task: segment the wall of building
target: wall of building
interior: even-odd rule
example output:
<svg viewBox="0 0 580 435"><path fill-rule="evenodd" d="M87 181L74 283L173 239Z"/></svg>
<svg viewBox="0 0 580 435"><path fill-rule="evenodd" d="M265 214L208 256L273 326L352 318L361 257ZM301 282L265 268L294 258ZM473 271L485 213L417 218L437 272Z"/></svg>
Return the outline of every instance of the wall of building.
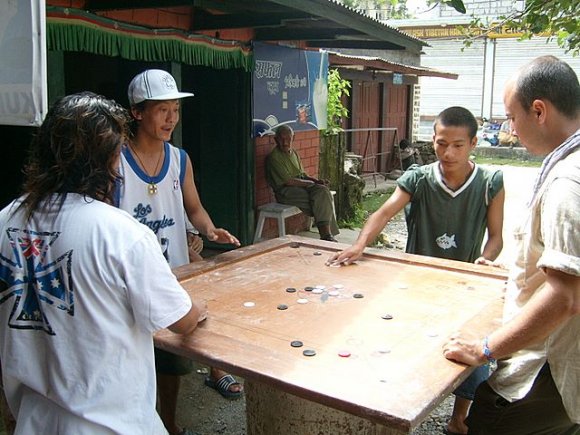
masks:
<svg viewBox="0 0 580 435"><path fill-rule="evenodd" d="M98 15L123 22L149 27L171 29L176 29L184 31L191 29L195 17L191 12L191 6L182 6L180 7L165 7L160 9L156 8L139 8L135 9L97 12ZM254 35L253 29L227 29L218 31L200 31L195 33L226 40L248 41L252 39ZM79 9L85 9L86 0L47 0L47 5L54 6L67 7Z"/></svg>
<svg viewBox="0 0 580 435"><path fill-rule="evenodd" d="M183 30L191 28L193 18L190 13L191 7L186 6L184 7L168 7L161 9L140 9L122 10L98 12L98 15L109 18L138 25L148 26L160 28L173 28ZM85 9L86 0L47 0L47 5L52 6L57 6L74 8L79 9Z"/></svg>
<svg viewBox="0 0 580 435"><path fill-rule="evenodd" d="M329 50L332 51L337 51L345 55L362 56L376 57L390 61L410 66L421 66L421 54L405 50L381 50L359 49L342 49L338 50Z"/></svg>
<svg viewBox="0 0 580 435"><path fill-rule="evenodd" d="M451 7L440 3L426 16L419 16L414 20L391 21L390 24L427 42L430 46L424 48L424 54L421 59L422 66L440 69L459 74L458 80L448 80L430 77L421 77L418 92L414 98L419 101L420 124L416 140L430 140L432 133L432 121L439 112L452 105L460 105L466 107L477 117L501 121L506 118L503 103L503 91L505 83L517 68L536 57L549 54L554 55L568 62L574 70L580 71L580 58L572 56L559 47L556 41L543 37L534 37L530 40L520 41L517 34L501 31L475 40L469 48L465 46L459 25L467 25L471 19L471 14L483 19L494 20L498 17L523 8L523 0L464 0L468 15L460 14Z"/></svg>
<svg viewBox="0 0 580 435"><path fill-rule="evenodd" d="M256 206L276 201L272 190L266 182L265 173L265 161L266 157L275 145L274 136L265 136L263 137L255 138L255 151L256 155L255 164L256 171L255 176L255 202ZM304 170L309 176L318 177L320 142L320 134L318 130L310 130L308 131L299 131L295 133L293 145L301 159ZM296 234L306 229L309 221L306 215L302 214L291 217L286 220L286 228L287 234ZM272 219L268 219L265 224L262 237L267 238L277 237L277 223Z"/></svg>
<svg viewBox="0 0 580 435"><path fill-rule="evenodd" d="M495 16L504 15L513 11L514 9L521 10L524 2L520 0L464 0L464 4L466 7L469 15L473 14L478 17ZM444 4L439 5L439 17L455 17L460 14L452 7Z"/></svg>
<svg viewBox="0 0 580 435"><path fill-rule="evenodd" d="M517 68L539 56L546 55L554 55L566 61L575 71L580 72L580 57L575 57L561 49L554 40L549 41L544 37L535 37L530 40L523 41L513 38L498 38L476 41L472 47L465 48L462 39L435 39L429 40L431 47L426 48L422 64L427 67L440 68L445 64L445 70L459 74L458 80L448 80L423 76L420 80L420 126L418 136L418 140L430 140L432 132L432 121L439 112L452 105L460 105L466 107L477 117L495 120L500 122L505 119L505 111L503 103L503 94L505 83Z"/></svg>

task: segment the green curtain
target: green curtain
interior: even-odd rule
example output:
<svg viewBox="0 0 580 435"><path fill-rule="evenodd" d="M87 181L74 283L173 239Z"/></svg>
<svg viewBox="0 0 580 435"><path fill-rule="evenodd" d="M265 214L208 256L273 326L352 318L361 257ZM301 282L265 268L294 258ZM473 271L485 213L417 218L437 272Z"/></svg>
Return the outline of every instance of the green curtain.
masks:
<svg viewBox="0 0 580 435"><path fill-rule="evenodd" d="M170 61L192 65L197 65L220 69L242 68L246 71L252 71L252 54L250 48L238 41L226 41L195 34L190 34L174 29L152 29L126 24L79 10L54 7L47 7L47 45L49 50L64 51L79 51L110 56L119 56L126 59L148 61Z"/></svg>

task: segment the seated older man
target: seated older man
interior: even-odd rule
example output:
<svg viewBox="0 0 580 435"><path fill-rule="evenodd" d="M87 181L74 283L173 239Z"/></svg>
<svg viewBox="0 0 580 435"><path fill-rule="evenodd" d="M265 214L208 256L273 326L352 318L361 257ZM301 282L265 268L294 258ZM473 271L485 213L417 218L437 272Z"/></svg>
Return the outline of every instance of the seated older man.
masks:
<svg viewBox="0 0 580 435"><path fill-rule="evenodd" d="M282 125L276 129L275 138L276 146L266 158L266 175L268 183L273 189L276 199L279 203L293 205L299 208L308 215L313 216L322 240L335 241L334 235L339 233L333 206L333 198L328 188L323 181L310 177L304 172L300 158L297 153L292 147L293 139L293 131L288 125Z"/></svg>

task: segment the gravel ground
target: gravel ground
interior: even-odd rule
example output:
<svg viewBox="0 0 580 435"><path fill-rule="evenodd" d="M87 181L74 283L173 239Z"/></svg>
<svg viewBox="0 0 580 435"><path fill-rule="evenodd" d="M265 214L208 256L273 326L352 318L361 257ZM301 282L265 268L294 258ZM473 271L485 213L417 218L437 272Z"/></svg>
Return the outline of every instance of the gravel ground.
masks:
<svg viewBox="0 0 580 435"><path fill-rule="evenodd" d="M178 421L192 430L195 435L246 435L245 397L232 401L223 399L218 393L203 385L204 374L197 373L198 371L205 372L205 367L197 366L196 372L182 379L182 388L179 402ZM451 414L453 403L453 396L448 396L425 420L422 424L412 431L412 435L429 435L442 434L446 423Z"/></svg>

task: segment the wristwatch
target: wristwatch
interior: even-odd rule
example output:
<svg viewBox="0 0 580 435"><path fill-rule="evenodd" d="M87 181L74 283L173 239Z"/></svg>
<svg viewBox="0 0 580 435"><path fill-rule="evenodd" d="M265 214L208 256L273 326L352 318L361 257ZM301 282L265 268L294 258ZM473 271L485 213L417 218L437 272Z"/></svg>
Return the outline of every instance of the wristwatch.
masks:
<svg viewBox="0 0 580 435"><path fill-rule="evenodd" d="M491 369L491 370L495 370L497 367L497 359L493 357L491 350L489 348L488 343L489 339L487 335L483 341L483 353L486 358Z"/></svg>

